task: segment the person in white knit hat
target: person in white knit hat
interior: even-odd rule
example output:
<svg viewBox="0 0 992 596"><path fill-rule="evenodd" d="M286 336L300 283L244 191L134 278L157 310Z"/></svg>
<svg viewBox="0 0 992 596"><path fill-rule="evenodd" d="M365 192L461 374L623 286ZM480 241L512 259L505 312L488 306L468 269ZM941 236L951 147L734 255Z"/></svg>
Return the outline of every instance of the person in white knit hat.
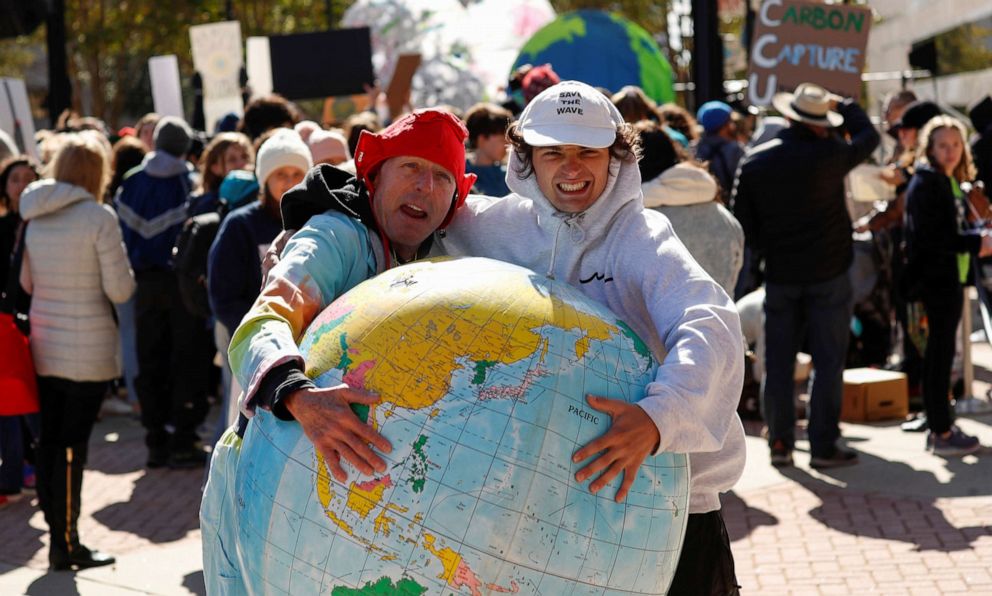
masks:
<svg viewBox="0 0 992 596"><path fill-rule="evenodd" d="M259 200L234 210L226 216L211 247L208 262L208 295L216 323L215 338L219 352L226 354L231 332L236 328L257 297L262 284L260 259L281 229L280 204L285 192L302 181L313 165L310 151L297 132L286 128L275 130L260 146L256 159L256 170L259 186ZM222 414L233 423L234 410L226 407ZM241 390L233 382L230 394L237 395Z"/></svg>

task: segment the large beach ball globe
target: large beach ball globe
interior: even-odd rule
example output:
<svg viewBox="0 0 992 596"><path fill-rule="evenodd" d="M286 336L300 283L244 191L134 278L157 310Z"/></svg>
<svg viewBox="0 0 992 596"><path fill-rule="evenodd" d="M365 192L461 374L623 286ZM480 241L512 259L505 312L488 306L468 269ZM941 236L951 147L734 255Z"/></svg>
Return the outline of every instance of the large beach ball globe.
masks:
<svg viewBox="0 0 992 596"><path fill-rule="evenodd" d="M609 429L610 417L587 406L587 393L637 402L657 369L648 348L624 322L576 289L523 268L488 259L468 258L417 262L387 271L347 292L314 320L300 342L309 374L321 387L344 382L379 394L381 402L355 411L394 445L384 473L366 477L351 467L348 481L337 482L298 425L260 411L251 421L242 444L236 479L238 560L244 584L252 592L272 594L664 594L675 570L685 530L689 485L687 456L663 453L644 461L625 503L614 502L619 479L595 495L574 480L573 452Z"/></svg>

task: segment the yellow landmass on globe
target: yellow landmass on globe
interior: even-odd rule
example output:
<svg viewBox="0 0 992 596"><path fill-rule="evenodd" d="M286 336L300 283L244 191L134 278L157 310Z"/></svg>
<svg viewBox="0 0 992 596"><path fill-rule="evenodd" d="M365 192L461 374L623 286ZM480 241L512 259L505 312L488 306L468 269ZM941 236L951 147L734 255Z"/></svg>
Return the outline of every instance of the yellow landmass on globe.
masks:
<svg viewBox="0 0 992 596"><path fill-rule="evenodd" d="M378 505L382 498L385 489L393 485L389 476L377 479L373 479L366 482L353 482L350 488L346 504L347 507L358 514L363 519L367 517L372 510Z"/></svg>
<svg viewBox="0 0 992 596"><path fill-rule="evenodd" d="M442 573L436 576L449 584L453 583L458 566L461 561L461 555L449 547L439 549L435 547L436 537L430 534L424 534L424 548L439 559L443 568Z"/></svg>
<svg viewBox="0 0 992 596"><path fill-rule="evenodd" d="M408 511L408 507L403 507L389 502L381 511L374 521L374 529L377 534L382 534L388 537L391 533L393 525L396 523L396 519L388 515L388 511L392 510L400 513L404 513Z"/></svg>
<svg viewBox="0 0 992 596"><path fill-rule="evenodd" d="M592 340L605 340L619 331L617 327L579 310L556 296L545 295L518 274L495 272L485 288L474 288L462 296L457 292L409 290L420 283L416 270L402 280L374 279L353 289L347 300L364 306L317 340L311 349L307 374L316 377L333 368L345 369L344 382L380 394L380 404L415 409L432 406L448 392L452 375L465 360L508 365L547 350L547 340L538 333L542 327L552 326L567 330L578 330L581 335L574 345L576 359L584 357ZM459 279L431 279L423 283L461 283ZM502 298L508 295L515 298L509 302ZM471 299L472 307L464 304Z"/></svg>

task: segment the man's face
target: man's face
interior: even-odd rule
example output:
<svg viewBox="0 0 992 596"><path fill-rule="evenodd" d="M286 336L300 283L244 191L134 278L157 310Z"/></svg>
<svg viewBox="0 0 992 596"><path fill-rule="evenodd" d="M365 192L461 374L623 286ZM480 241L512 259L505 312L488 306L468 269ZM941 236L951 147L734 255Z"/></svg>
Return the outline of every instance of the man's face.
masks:
<svg viewBox="0 0 992 596"><path fill-rule="evenodd" d="M441 225L451 207L456 190L455 178L448 170L433 162L414 156L398 156L385 161L374 184L373 208L379 225L390 241L397 254L405 260L413 259L421 243Z"/></svg>
<svg viewBox="0 0 992 596"><path fill-rule="evenodd" d="M610 156L608 148L591 148L574 145L559 145L561 146L535 147L533 153L533 166L539 188L556 209L563 212L576 213L586 210L598 199L607 185L609 173Z"/></svg>

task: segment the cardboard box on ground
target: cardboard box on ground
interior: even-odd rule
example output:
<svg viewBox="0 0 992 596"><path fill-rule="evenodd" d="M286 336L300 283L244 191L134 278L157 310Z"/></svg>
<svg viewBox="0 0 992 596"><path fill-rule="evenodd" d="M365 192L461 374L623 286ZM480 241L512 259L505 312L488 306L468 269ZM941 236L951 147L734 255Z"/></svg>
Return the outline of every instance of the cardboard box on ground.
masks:
<svg viewBox="0 0 992 596"><path fill-rule="evenodd" d="M904 373L869 368L845 369L841 416L841 420L848 422L868 422L903 419L908 413L908 381Z"/></svg>

